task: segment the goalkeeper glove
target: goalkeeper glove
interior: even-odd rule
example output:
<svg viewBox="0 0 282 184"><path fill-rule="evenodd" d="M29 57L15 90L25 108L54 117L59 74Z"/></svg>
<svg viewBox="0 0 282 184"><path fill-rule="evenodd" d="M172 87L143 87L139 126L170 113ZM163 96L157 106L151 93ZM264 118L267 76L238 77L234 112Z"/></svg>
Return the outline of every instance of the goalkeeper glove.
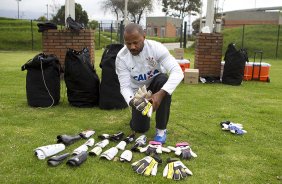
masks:
<svg viewBox="0 0 282 184"><path fill-rule="evenodd" d="M123 162L125 161L130 162L132 158L132 152L130 150L126 150L121 154L120 159L120 161Z"/></svg>
<svg viewBox="0 0 282 184"><path fill-rule="evenodd" d="M95 134L95 131L93 130L86 130L78 134L84 139L87 139L91 137L91 136Z"/></svg>
<svg viewBox="0 0 282 184"><path fill-rule="evenodd" d="M140 148L144 146L145 146L147 138L146 135L142 135L140 136L135 140L135 144L131 149L131 151L140 151Z"/></svg>
<svg viewBox="0 0 282 184"><path fill-rule="evenodd" d="M124 150L127 144L133 141L134 141L135 135L135 133L132 134L128 136L124 139L122 139L124 140L120 142L116 147L121 150Z"/></svg>
<svg viewBox="0 0 282 184"><path fill-rule="evenodd" d="M101 140L108 139L112 141L118 141L122 139L124 135L124 133L123 132L119 132L117 133L112 135L108 134L102 134L97 137L101 139L103 139Z"/></svg>
<svg viewBox="0 0 282 184"><path fill-rule="evenodd" d="M101 154L102 152L102 148L106 147L109 143L109 140L107 139L104 140L99 142L95 144L95 146L89 153L89 155L92 155L97 156Z"/></svg>
<svg viewBox="0 0 282 184"><path fill-rule="evenodd" d="M163 147L162 148L162 143L154 141L150 141L148 145L146 147L142 148L140 148L140 152L144 152L148 155L155 154L162 154L160 153L165 152L167 153L171 152L171 150L167 148Z"/></svg>
<svg viewBox="0 0 282 184"><path fill-rule="evenodd" d="M183 159L191 159L193 157L197 157L197 154L193 152L191 148L190 147L189 143L186 142L176 143L176 148L171 146L168 146L169 149L173 151L175 151L175 155L183 157L181 158Z"/></svg>
<svg viewBox="0 0 282 184"><path fill-rule="evenodd" d="M151 97L152 93L151 91L147 91L145 84L143 87L138 90L133 98L129 103L129 105L139 111L141 111L142 115L146 116L151 117L153 111L153 107L151 103L150 103L148 99Z"/></svg>
<svg viewBox="0 0 282 184"><path fill-rule="evenodd" d="M145 175L146 176L153 175L154 177L157 173L158 162L152 157L151 156L147 156L142 159L137 161L132 164L132 168L136 173Z"/></svg>
<svg viewBox="0 0 282 184"><path fill-rule="evenodd" d="M243 130L243 126L242 124L238 124L230 122L231 121L225 121L227 122L222 122L220 123L222 127L222 130L228 130L232 133L240 135L247 133L247 131L245 130Z"/></svg>
<svg viewBox="0 0 282 184"><path fill-rule="evenodd" d="M38 158L38 159L42 160L46 158L47 157L52 156L64 150L65 149L65 145L60 143L61 144L55 144L43 146L39 147L34 150L35 154Z"/></svg>
<svg viewBox="0 0 282 184"><path fill-rule="evenodd" d="M70 155L69 153L65 153L65 154L53 156L48 159L47 162L49 166L54 166L54 167L60 164Z"/></svg>
<svg viewBox="0 0 282 184"><path fill-rule="evenodd" d="M167 161L167 165L165 167L163 171L163 177L170 179L179 180L183 179L188 176L193 174L182 162L177 159L173 159L169 158Z"/></svg>
<svg viewBox="0 0 282 184"><path fill-rule="evenodd" d="M87 160L87 152L83 151L82 152L74 156L68 160L66 164L72 166L79 166Z"/></svg>

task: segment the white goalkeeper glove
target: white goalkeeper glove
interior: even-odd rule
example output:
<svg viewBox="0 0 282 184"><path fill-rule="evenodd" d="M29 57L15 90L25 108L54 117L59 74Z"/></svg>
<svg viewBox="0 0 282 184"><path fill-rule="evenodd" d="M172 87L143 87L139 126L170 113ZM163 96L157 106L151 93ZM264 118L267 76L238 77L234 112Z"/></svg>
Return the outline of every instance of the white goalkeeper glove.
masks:
<svg viewBox="0 0 282 184"><path fill-rule="evenodd" d="M141 111L142 115L150 117L152 116L153 108L153 107L151 103L148 99L151 97L152 93L151 91L147 91L145 84L143 87L138 90L133 98L129 103L129 105L139 111Z"/></svg>
<svg viewBox="0 0 282 184"><path fill-rule="evenodd" d="M177 159L170 159L172 158L168 159L167 164L164 169L163 172L163 177L167 178L168 179L180 180L186 178L188 176L194 175L193 174L182 162Z"/></svg>

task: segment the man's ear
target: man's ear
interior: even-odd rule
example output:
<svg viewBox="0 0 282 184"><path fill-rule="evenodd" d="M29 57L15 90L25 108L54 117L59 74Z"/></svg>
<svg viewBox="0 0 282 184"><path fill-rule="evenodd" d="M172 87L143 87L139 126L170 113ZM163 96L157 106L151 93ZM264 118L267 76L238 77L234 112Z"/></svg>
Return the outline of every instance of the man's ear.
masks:
<svg viewBox="0 0 282 184"><path fill-rule="evenodd" d="M145 40L146 36L146 33L144 32L143 37Z"/></svg>

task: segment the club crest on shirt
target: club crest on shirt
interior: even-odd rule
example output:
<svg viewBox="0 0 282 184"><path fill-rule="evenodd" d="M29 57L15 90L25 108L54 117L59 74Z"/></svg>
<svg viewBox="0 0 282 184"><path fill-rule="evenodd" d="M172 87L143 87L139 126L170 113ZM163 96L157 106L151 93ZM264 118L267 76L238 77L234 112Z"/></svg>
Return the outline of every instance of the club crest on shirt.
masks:
<svg viewBox="0 0 282 184"><path fill-rule="evenodd" d="M147 61L150 66L155 67L157 65L157 61L152 57L150 57L146 58Z"/></svg>

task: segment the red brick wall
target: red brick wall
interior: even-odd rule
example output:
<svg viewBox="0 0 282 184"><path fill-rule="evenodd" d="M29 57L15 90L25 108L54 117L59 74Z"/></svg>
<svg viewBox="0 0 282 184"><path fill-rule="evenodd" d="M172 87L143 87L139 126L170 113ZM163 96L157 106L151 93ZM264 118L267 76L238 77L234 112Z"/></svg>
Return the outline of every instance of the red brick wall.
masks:
<svg viewBox="0 0 282 184"><path fill-rule="evenodd" d="M166 26L166 37L176 37L176 30L174 25L170 22L168 22Z"/></svg>
<svg viewBox="0 0 282 184"><path fill-rule="evenodd" d="M71 48L75 50L79 51L86 47L89 49L91 61L94 65L95 60L93 59L95 58L94 51L95 46L94 41L94 30L82 30L78 32L74 32L69 30L47 30L42 33L42 44L43 52L47 54L55 54L58 58L60 62L61 65L64 66L66 52L68 48Z"/></svg>
<svg viewBox="0 0 282 184"><path fill-rule="evenodd" d="M205 77L203 76L214 77L220 77L221 65L222 54L223 38L222 34L218 33L199 33L196 38L195 59L194 68L199 70L199 76Z"/></svg>

